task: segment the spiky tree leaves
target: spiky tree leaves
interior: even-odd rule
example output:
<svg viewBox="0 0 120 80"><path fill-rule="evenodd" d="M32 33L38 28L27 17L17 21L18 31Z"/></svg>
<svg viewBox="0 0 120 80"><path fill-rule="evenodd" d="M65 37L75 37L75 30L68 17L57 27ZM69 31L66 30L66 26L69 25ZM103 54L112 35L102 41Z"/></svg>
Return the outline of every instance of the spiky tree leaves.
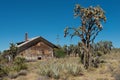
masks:
<svg viewBox="0 0 120 80"><path fill-rule="evenodd" d="M17 54L17 50L18 50L17 46L13 43L10 43L10 45L9 52L12 57L13 61L14 60Z"/></svg>
<svg viewBox="0 0 120 80"><path fill-rule="evenodd" d="M81 26L77 27L79 28L74 28L66 27L64 30L64 34L65 32L64 37L67 37L65 36L70 35L72 39L73 36L77 36L80 37L81 41L82 41L83 53L84 56L82 57L84 57L83 62L84 66L87 68L90 66L91 62L90 58L91 59L90 49L90 45L94 40L98 34L102 29L103 28L101 22L105 22L106 20L105 13L102 8L98 7L100 6L94 7L91 6L87 8L82 7L78 4L77 4L74 9L74 16L76 17L80 17ZM70 29L71 30L75 31L72 33L70 33Z"/></svg>
<svg viewBox="0 0 120 80"><path fill-rule="evenodd" d="M110 53L111 50L113 46L111 41L101 41L97 43L96 46L97 49L105 54Z"/></svg>

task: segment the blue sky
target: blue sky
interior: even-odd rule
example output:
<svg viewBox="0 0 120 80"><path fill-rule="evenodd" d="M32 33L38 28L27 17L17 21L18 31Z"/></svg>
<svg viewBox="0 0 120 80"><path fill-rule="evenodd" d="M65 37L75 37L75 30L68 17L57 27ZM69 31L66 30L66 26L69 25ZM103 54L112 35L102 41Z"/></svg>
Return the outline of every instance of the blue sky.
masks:
<svg viewBox="0 0 120 80"><path fill-rule="evenodd" d="M120 18L120 0L0 0L0 51L4 51L3 50L8 48L9 47L9 43L13 42L14 43L25 40L24 39L24 34L27 32L30 38L37 36L41 36L55 44L57 44L56 37L57 39L57 33L59 36L59 44L64 45L62 44L66 44L77 43L79 40L80 39L76 37L71 40L69 37L65 38L62 36L64 36L64 32L63 31L66 26L76 26L80 25L79 23L79 19L75 19L73 15L73 11L75 4L79 4L84 7L101 5L100 6L106 11L107 22L103 24L104 28L103 29L96 38L95 41L96 42L102 40L107 40L112 41L114 46L116 47L120 47L120 36L119 38L120 30L119 24Z"/></svg>

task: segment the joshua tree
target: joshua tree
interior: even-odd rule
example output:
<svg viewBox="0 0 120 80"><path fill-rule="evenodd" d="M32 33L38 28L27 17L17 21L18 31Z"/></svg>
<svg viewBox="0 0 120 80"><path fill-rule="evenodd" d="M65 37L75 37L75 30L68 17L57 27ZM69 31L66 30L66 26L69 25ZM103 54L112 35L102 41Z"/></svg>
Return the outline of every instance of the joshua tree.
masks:
<svg viewBox="0 0 120 80"><path fill-rule="evenodd" d="M67 45L64 45L62 48L65 54L66 53L68 56L68 49Z"/></svg>
<svg viewBox="0 0 120 80"><path fill-rule="evenodd" d="M9 52L12 57L13 61L14 60L17 54L17 51L18 49L14 43L10 43L10 47Z"/></svg>
<svg viewBox="0 0 120 80"><path fill-rule="evenodd" d="M113 46L111 41L101 41L96 44L99 51L103 52L105 54L110 53L111 50Z"/></svg>
<svg viewBox="0 0 120 80"><path fill-rule="evenodd" d="M98 34L102 29L103 28L101 22L106 21L105 13L104 13L103 9L98 6L97 7L93 7L91 6L87 8L82 7L78 4L77 4L74 9L74 16L76 17L80 17L80 20L81 26L77 27L79 28L76 28L72 27L74 28L67 27L65 28L64 33L65 33L64 36L65 38L68 34L72 37L71 38L74 36L76 36L80 37L82 43L83 51L83 58L82 60L84 61L82 61L85 67L85 68L89 68L89 67L91 64L91 56L90 49L90 45L94 40ZM70 31L71 30L75 31L73 33L69 33Z"/></svg>

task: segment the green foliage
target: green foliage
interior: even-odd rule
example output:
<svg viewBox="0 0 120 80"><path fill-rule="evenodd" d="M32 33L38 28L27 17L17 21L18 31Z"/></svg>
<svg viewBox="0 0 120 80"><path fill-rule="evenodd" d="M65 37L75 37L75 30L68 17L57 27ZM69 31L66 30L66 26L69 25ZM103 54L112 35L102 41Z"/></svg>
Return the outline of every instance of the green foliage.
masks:
<svg viewBox="0 0 120 80"><path fill-rule="evenodd" d="M64 45L62 48L65 53L67 53L67 45Z"/></svg>
<svg viewBox="0 0 120 80"><path fill-rule="evenodd" d="M17 49L16 44L12 43L10 43L10 46L9 53L12 57L13 61L14 60L17 54L18 47Z"/></svg>
<svg viewBox="0 0 120 80"><path fill-rule="evenodd" d="M5 76L9 76L12 79L12 78L16 78L18 75L24 74L25 72L21 72L21 70L26 70L27 69L27 65L25 64L25 59L20 57L16 57L13 63L9 63L9 64L6 63L6 64L5 63L2 65L2 64L0 64L0 77L2 77L2 76L5 77ZM18 74L18 72L20 73ZM20 71L20 72L19 71Z"/></svg>
<svg viewBox="0 0 120 80"><path fill-rule="evenodd" d="M27 65L25 63L25 58L19 57L15 58L15 59L13 63L14 66L13 67L15 71L18 71L27 69Z"/></svg>
<svg viewBox="0 0 120 80"><path fill-rule="evenodd" d="M55 49L54 52L54 56L57 58L63 58L67 55L66 54L63 49Z"/></svg>
<svg viewBox="0 0 120 80"><path fill-rule="evenodd" d="M99 57L103 55L104 54L100 51L97 51L96 53L97 57L98 55Z"/></svg>
<svg viewBox="0 0 120 80"><path fill-rule="evenodd" d="M18 51L18 49L17 47L16 44L13 43L10 43L10 46L8 50L5 50L0 54L0 62L3 62L3 63L8 63L8 62L11 62L14 61L15 57L17 56L17 51ZM4 58L3 60L2 58ZM2 59L2 60L1 59Z"/></svg>
<svg viewBox="0 0 120 80"><path fill-rule="evenodd" d="M0 58L0 64L6 64L8 61L6 58L1 55Z"/></svg>
<svg viewBox="0 0 120 80"><path fill-rule="evenodd" d="M70 56L75 56L75 57L81 53L80 50L80 45L78 45L70 44L69 46L65 45L62 47L61 47L64 52L69 56L72 55Z"/></svg>
<svg viewBox="0 0 120 80"><path fill-rule="evenodd" d="M26 70L27 68L27 66L25 62L25 59L21 57L16 57L17 53L17 47L13 44L10 45L10 50L6 50L1 53L3 54L0 54L0 77L10 76L8 77L12 78L16 78L19 74L17 73L22 70ZM12 61L8 59L8 57L9 55L12 59Z"/></svg>
<svg viewBox="0 0 120 80"><path fill-rule="evenodd" d="M0 77L4 76L8 74L8 70L6 66L3 66L1 63L0 65Z"/></svg>

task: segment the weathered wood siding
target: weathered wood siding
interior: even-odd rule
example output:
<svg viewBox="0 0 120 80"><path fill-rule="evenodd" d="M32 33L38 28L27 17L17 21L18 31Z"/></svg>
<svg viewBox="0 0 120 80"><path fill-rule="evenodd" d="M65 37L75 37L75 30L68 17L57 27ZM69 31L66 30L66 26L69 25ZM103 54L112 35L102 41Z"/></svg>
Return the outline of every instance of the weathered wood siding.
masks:
<svg viewBox="0 0 120 80"><path fill-rule="evenodd" d="M37 59L39 58L37 57L45 58L49 57L53 57L53 48L52 48L43 42L40 42L36 44L21 52L20 51L20 56L22 56L26 58Z"/></svg>

